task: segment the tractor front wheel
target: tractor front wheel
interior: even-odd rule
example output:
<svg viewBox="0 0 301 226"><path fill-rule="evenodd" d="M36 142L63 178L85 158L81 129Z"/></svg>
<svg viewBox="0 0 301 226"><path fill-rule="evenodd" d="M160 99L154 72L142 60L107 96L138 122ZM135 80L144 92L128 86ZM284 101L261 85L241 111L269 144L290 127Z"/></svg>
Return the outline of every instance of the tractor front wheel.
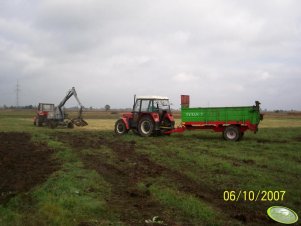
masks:
<svg viewBox="0 0 301 226"><path fill-rule="evenodd" d="M120 119L116 121L115 126L115 133L118 135L122 135L128 132L128 129L127 129L125 124L123 120L121 119Z"/></svg>
<svg viewBox="0 0 301 226"><path fill-rule="evenodd" d="M238 127L236 126L227 126L223 132L223 136L225 140L232 141L238 141L240 139L240 135L241 133Z"/></svg>
<svg viewBox="0 0 301 226"><path fill-rule="evenodd" d="M154 123L152 119L148 117L144 117L139 121L138 128L139 134L144 137L146 137L152 135L154 130Z"/></svg>

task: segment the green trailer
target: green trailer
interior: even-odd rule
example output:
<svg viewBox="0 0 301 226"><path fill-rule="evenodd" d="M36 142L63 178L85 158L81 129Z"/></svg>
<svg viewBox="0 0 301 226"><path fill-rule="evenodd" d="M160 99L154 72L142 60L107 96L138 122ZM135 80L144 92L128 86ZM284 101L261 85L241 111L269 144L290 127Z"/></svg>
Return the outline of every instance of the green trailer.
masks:
<svg viewBox="0 0 301 226"><path fill-rule="evenodd" d="M260 122L263 118L263 116L260 112L260 101L255 101L255 105L251 106L229 107L206 107L208 108L197 107L191 108L189 105L190 99L188 95L181 95L181 118L182 122L181 126L175 129L171 130L167 132L168 134L176 132L183 132L186 130L213 129L216 132L222 132L224 139L232 141L236 141L240 140L243 136L245 131L249 130L255 133L258 131L258 126Z"/></svg>

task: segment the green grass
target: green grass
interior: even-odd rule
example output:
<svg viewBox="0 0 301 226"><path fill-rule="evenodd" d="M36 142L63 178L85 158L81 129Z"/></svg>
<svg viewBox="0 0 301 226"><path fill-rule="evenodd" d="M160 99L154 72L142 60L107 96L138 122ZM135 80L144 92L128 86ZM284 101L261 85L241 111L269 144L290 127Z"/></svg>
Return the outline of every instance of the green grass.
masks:
<svg viewBox="0 0 301 226"><path fill-rule="evenodd" d="M259 180L263 177L257 177L260 174L265 174L270 178L278 178L279 171L287 176L296 175L301 172L301 165L296 163L301 162L300 142L295 139L301 132L301 128L284 128L280 130L276 129L263 129L256 135L250 133L245 135L245 139L237 143L226 142L219 138L219 134L214 133L202 132L186 133L183 137L182 135L167 137L153 138L140 142L141 147L140 151L148 153L156 160L172 168L180 170L186 170L193 175L195 173L200 181L203 176L206 180L216 174L228 174L234 177L239 177L240 182L249 179L245 176L255 177ZM198 176L205 171L208 175ZM286 143L281 143L284 139Z"/></svg>
<svg viewBox="0 0 301 226"><path fill-rule="evenodd" d="M245 135L245 139L240 142L233 143L224 141L220 139L219 134L205 132L196 132L168 137L152 138L146 141L139 140L140 152L147 153L156 161L186 175L193 180L215 190L217 194L220 194L220 199L224 190L251 190L255 191L262 190L286 190L285 200L278 204L290 206L296 210L300 209L300 202L301 192L300 188L301 162L301 144L296 138L301 136L301 128L282 128L281 130L274 128L264 128L256 135L249 133ZM266 206L270 203L262 203L262 206ZM250 209L254 206L246 204Z"/></svg>
<svg viewBox="0 0 301 226"><path fill-rule="evenodd" d="M150 189L153 195L163 204L171 208L174 208L189 218L190 222L191 222L195 225L221 225L221 221L214 219L220 215L216 213L217 211L209 205L203 202L194 196L185 194L167 187L156 186L152 186ZM188 222L179 222L185 224Z"/></svg>
<svg viewBox="0 0 301 226"><path fill-rule="evenodd" d="M9 117L0 114L0 131L23 131L31 133L33 142L46 142L49 147L55 150L53 158L61 163L61 168L50 176L46 182L23 194L19 194L13 198L5 205L0 205L0 225L77 225L81 222L88 222L93 225L106 225L107 221L113 225L120 221L117 213L111 211L106 200L111 196L112 185L105 180L99 172L85 168L78 154L71 147L52 138L55 133L77 134L84 137L101 135L112 142L126 143L135 140L135 151L139 154L147 155L150 159L175 173L181 174L208 191L217 201L210 202L198 197L192 192L185 192L180 189L181 184L163 174L160 178L145 178L137 184L137 189L149 191L153 199L158 201L167 209L167 213L178 215L179 220L187 219L195 225L224 225L225 221L229 225L240 225L241 222L234 219L225 206L232 206L236 205L251 212L259 212L265 215L266 208L272 205L283 205L293 209L301 216L300 201L301 193L300 185L301 165L301 126L296 126L294 122L300 123L300 118L266 118L257 134L247 132L243 140L239 142L227 142L221 139L221 134L208 131L188 132L167 136L143 138L131 133L121 137L116 137L108 130L112 122L111 118L103 128L100 122L106 123L104 119L99 121L99 130L96 119L92 128L59 129L39 128L33 126L30 118ZM224 190L242 190L251 191L286 190L284 201L272 202L256 202L246 201L225 203L222 199ZM94 156L107 156L107 163L118 166L127 162L120 162L109 146L102 146L96 149L82 149L80 154ZM277 120L281 122L281 129L275 126ZM258 225L254 223L249 221L249 225ZM146 186L150 181L152 186Z"/></svg>

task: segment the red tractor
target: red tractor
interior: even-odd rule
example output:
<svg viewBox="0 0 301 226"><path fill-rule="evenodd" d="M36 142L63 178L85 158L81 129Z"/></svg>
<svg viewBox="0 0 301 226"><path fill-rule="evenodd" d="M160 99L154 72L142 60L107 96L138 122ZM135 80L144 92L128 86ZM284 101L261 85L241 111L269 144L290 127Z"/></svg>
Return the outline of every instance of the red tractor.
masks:
<svg viewBox="0 0 301 226"><path fill-rule="evenodd" d="M44 124L48 124L48 117L51 115L53 115L54 109L55 109L54 104L46 103L39 103L36 116L34 118L34 125L38 126L42 126ZM48 115L49 113L49 116Z"/></svg>
<svg viewBox="0 0 301 226"><path fill-rule="evenodd" d="M44 103L39 103L36 116L34 118L34 125L39 126L47 125L51 128L56 128L57 126L61 126L69 128L73 128L75 126L73 125L80 126L85 126L89 124L82 118L82 111L84 107L78 99L76 91L74 87L72 87L67 93L65 97L63 99L58 106L55 107L54 104ZM77 118L69 119L63 108L65 104L72 96L74 96L80 106L78 116Z"/></svg>
<svg viewBox="0 0 301 226"><path fill-rule="evenodd" d="M170 109L169 98L165 97L153 96L144 96L138 97L134 96L134 103L132 112L124 113L120 119L116 121L115 126L115 133L119 135L125 134L130 130L145 137L152 135L165 134L163 133L174 128L175 122Z"/></svg>

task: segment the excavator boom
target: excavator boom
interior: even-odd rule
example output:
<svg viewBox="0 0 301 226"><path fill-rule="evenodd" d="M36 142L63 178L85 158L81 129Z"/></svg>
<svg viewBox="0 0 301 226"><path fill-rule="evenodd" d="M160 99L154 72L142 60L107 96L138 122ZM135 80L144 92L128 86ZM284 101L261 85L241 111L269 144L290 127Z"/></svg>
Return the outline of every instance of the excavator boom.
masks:
<svg viewBox="0 0 301 226"><path fill-rule="evenodd" d="M71 119L71 122L77 126L85 126L89 124L82 118L82 112L84 107L81 103L77 95L77 93L74 87L72 87L67 93L63 100L60 103L57 107L59 115L59 117L63 119L64 121L64 116L63 107L68 100L73 96L74 96L80 107L79 110L77 118L75 118Z"/></svg>

